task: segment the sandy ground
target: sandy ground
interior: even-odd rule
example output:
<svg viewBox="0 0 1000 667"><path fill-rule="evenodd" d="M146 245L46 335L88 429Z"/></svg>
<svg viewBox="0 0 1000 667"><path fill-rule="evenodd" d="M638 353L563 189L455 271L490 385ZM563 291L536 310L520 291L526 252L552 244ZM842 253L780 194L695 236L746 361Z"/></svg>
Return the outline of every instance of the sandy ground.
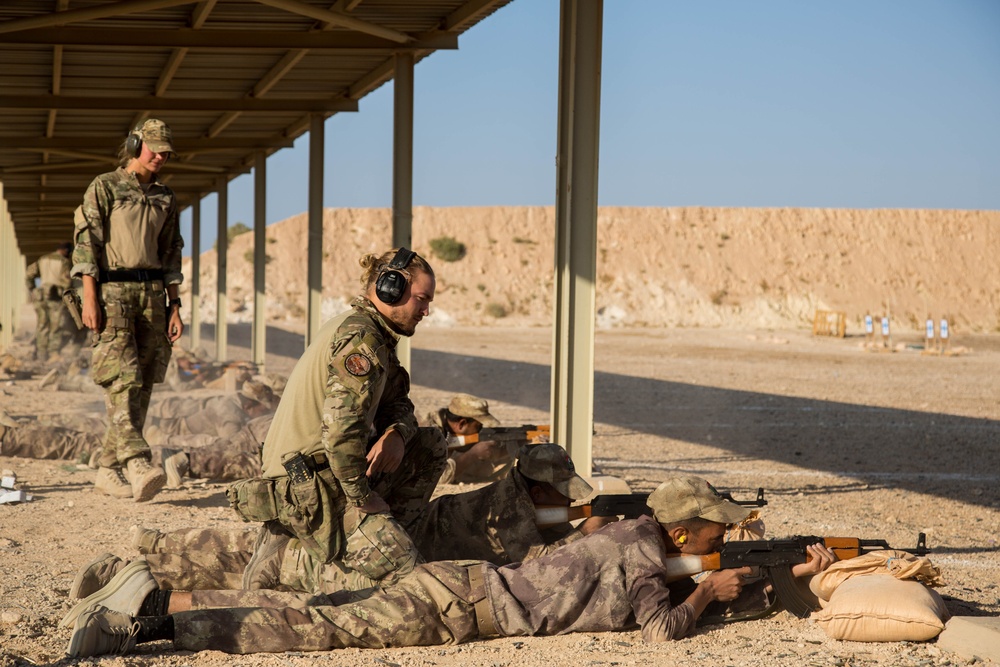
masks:
<svg viewBox="0 0 1000 667"><path fill-rule="evenodd" d="M912 546L919 531L926 532L934 563L942 567L948 585L941 590L953 614L1000 615L1000 337L964 335L953 342L967 353L950 357L921 355L916 335L893 354L863 351L861 338L819 338L803 330L621 329L597 334L594 462L605 473L622 477L637 491L648 491L673 470L695 473L742 497L764 486L770 503L763 513L770 536L811 534L884 538L894 545ZM94 472L69 462L0 458L0 468L13 469L34 501L0 508L0 666L63 663L69 632L55 627L70 605L66 593L79 566L103 550L129 556L127 527L136 524L161 528L242 526L226 504L223 485L190 482L184 490L166 490L146 504L117 501L91 492ZM929 643L855 643L830 640L818 626L783 613L771 619L705 628L689 639L660 645L645 644L637 631L547 638L505 638L459 646L232 657L216 652L174 653L167 644L146 645L138 655L79 661L83 664L145 666L300 665L322 663L342 665L532 667L538 665L836 665L956 665L970 662ZM494 413L505 423L539 422L548 419L550 332L547 328L438 328L424 326L413 340L413 398L419 410L434 408L454 392L467 391L489 398ZM41 370L31 378L0 382L2 407L17 418L76 410L100 410L100 395L38 389ZM270 329L268 371L288 372L303 345L296 331ZM235 324L230 334L230 357L248 358L248 328Z"/></svg>

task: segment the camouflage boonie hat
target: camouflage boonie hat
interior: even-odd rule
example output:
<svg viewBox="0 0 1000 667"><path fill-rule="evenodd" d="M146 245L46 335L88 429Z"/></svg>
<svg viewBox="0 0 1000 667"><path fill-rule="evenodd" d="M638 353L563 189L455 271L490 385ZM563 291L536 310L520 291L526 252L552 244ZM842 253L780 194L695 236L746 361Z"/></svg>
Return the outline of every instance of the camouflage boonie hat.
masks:
<svg viewBox="0 0 1000 667"><path fill-rule="evenodd" d="M247 380L242 385L239 391L240 394L249 399L260 403L269 407L275 407L277 400L271 388L262 382L254 380Z"/></svg>
<svg viewBox="0 0 1000 667"><path fill-rule="evenodd" d="M558 491L572 500L580 500L590 495L593 489L589 483L576 473L574 465L565 449L556 443L525 445L520 451L518 456L517 469L526 477L535 481L549 483Z"/></svg>
<svg viewBox="0 0 1000 667"><path fill-rule="evenodd" d="M146 120L134 130L150 150L157 153L175 153L172 143L172 133L169 127L163 121L151 118Z"/></svg>
<svg viewBox="0 0 1000 667"><path fill-rule="evenodd" d="M493 428L500 426L500 422L490 414L488 403L486 400L467 394L458 394L453 397L448 406L448 411L456 416L474 419L479 422L485 427Z"/></svg>
<svg viewBox="0 0 1000 667"><path fill-rule="evenodd" d="M675 476L660 484L648 497L647 504L653 511L654 518L660 523L669 524L697 517L723 524L734 524L743 521L752 510L725 499L705 480L696 476Z"/></svg>

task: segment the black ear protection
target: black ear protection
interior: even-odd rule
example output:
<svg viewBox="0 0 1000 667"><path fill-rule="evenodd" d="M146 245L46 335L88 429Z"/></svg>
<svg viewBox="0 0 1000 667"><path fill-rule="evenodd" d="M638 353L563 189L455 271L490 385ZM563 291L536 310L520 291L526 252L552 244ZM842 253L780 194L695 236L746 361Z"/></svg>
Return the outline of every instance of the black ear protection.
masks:
<svg viewBox="0 0 1000 667"><path fill-rule="evenodd" d="M375 292L378 299L388 305L397 304L401 299L409 281L407 276L403 271L417 254L413 251L401 246L387 267L380 273L375 282Z"/></svg>
<svg viewBox="0 0 1000 667"><path fill-rule="evenodd" d="M126 153L129 156L133 158L138 158L141 153L143 142L141 135L137 132L134 131L128 135L125 143Z"/></svg>

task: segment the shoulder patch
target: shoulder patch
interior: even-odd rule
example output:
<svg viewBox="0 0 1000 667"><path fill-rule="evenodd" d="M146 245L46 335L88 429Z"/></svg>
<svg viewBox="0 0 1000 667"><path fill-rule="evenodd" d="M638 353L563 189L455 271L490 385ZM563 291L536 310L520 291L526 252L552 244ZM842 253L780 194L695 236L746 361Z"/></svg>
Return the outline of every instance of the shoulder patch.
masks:
<svg viewBox="0 0 1000 667"><path fill-rule="evenodd" d="M365 355L358 353L352 353L345 358L344 365L347 371L354 376L367 376L371 371L372 367L372 363Z"/></svg>

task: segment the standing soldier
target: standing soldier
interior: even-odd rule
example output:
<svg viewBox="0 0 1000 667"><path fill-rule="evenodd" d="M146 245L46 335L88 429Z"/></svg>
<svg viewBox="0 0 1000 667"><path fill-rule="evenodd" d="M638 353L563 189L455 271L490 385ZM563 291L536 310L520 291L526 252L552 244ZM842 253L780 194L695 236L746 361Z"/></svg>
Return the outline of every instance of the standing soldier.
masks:
<svg viewBox="0 0 1000 667"><path fill-rule="evenodd" d="M62 298L63 291L71 285L70 271L71 265L69 257L74 245L68 241L58 245L57 250L42 257L27 267L27 286L32 295L37 316L37 323L35 339L35 356L41 361L47 361L58 354L67 340L68 329L65 310ZM40 279L40 284L36 289L35 278Z"/></svg>
<svg viewBox="0 0 1000 667"><path fill-rule="evenodd" d="M178 292L182 280L181 263L182 240L177 205L173 191L158 181L157 174L174 153L171 130L163 121L148 118L129 134L119 152L120 168L97 177L89 186L76 219L73 276L83 277L82 319L85 326L96 333L91 366L92 379L104 389L109 420L95 485L96 491L120 498L132 497L137 503L151 499L167 481L163 469L150 466L151 450L142 433L153 385L163 381L173 345L183 333Z"/></svg>

